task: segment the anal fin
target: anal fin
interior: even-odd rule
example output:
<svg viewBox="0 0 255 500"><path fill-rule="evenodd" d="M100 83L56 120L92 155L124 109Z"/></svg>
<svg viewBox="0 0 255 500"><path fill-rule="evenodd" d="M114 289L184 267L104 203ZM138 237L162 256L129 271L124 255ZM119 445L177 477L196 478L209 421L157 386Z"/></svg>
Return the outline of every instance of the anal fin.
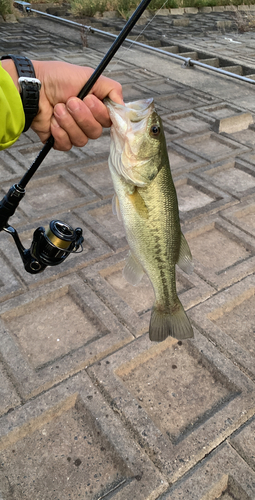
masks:
<svg viewBox="0 0 255 500"><path fill-rule="evenodd" d="M131 252L130 252L126 260L126 262L125 266L123 270L123 275L128 282L134 286L136 286L141 280L144 274L144 271L141 265L137 260L132 254Z"/></svg>
<svg viewBox="0 0 255 500"><path fill-rule="evenodd" d="M180 246L179 257L177 263L177 264L182 270L188 274L191 274L193 271L194 265L192 261L192 257L190 249L186 239L182 233L181 234L181 242Z"/></svg>

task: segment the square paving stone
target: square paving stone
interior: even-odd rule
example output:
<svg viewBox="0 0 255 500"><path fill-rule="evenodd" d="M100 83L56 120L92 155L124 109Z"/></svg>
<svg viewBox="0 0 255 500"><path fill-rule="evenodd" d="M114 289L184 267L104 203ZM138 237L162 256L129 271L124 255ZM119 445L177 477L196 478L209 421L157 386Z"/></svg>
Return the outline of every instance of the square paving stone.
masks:
<svg viewBox="0 0 255 500"><path fill-rule="evenodd" d="M1 151L0 154L0 183L15 179L23 177L25 170L14 160L12 156L8 154L8 151Z"/></svg>
<svg viewBox="0 0 255 500"><path fill-rule="evenodd" d="M108 73L107 76L117 81L123 85L124 84L132 83L135 81L142 81L150 79L150 80L155 78L155 74L149 71L141 69L142 68L133 69L132 71L131 66L129 70L130 71L117 71L111 70L109 75Z"/></svg>
<svg viewBox="0 0 255 500"><path fill-rule="evenodd" d="M183 176L174 183L176 188L181 222L184 222L197 219L207 214L218 212L222 207L226 207L236 202L236 200L227 194L207 182L202 181L194 174L188 174L187 177Z"/></svg>
<svg viewBox="0 0 255 500"><path fill-rule="evenodd" d="M201 167L207 164L208 162L197 155L177 145L173 142L167 142L167 148L170 164L170 166L173 178L175 179L183 174Z"/></svg>
<svg viewBox="0 0 255 500"><path fill-rule="evenodd" d="M84 243L82 244L83 252L80 247L77 253L73 253L67 256L66 260L58 265L53 266L49 266L42 272L38 274L31 274L25 271L20 255L12 237L5 232L2 232L0 238L0 251L8 265L26 285L32 288L40 284L54 280L59 277L74 271L97 261L104 257L107 257L113 253L112 249L101 239L95 235L85 226L83 226L82 222L74 213L64 213L58 214L54 213L50 218L38 220L24 226L19 226L18 231L19 237L25 249L30 249L34 232L38 226L43 227L46 232L51 220L59 220L70 225L74 229L80 226L83 230Z"/></svg>
<svg viewBox="0 0 255 500"><path fill-rule="evenodd" d="M197 100L191 98L180 93L172 93L168 95L159 96L155 96L155 103L160 105L160 106L169 110L172 112L176 112L188 109L192 109L197 106L201 103L198 104Z"/></svg>
<svg viewBox="0 0 255 500"><path fill-rule="evenodd" d="M156 498L167 489L167 483L145 454L133 440L93 385L86 373L82 373L48 392L1 419L0 444L0 489L4 498L19 498L19 500L29 500L37 498L41 500L65 500L83 498L97 499L107 497L123 500L134 498L141 500Z"/></svg>
<svg viewBox="0 0 255 500"><path fill-rule="evenodd" d="M46 176L40 176L37 174L35 178L31 179L26 189L26 194L19 206L29 219L30 220L41 217L52 216L57 212L66 211L78 206L86 204L99 198L91 189L90 189L74 176L66 171L60 170L55 174ZM7 193L9 186L6 184L2 185Z"/></svg>
<svg viewBox="0 0 255 500"><path fill-rule="evenodd" d="M213 165L210 165L197 170L196 174L204 179L208 184L208 181L219 187L224 191L239 199L242 199L255 193L255 166L250 165L241 159L237 158L238 159L231 159L220 162Z"/></svg>
<svg viewBox="0 0 255 500"><path fill-rule="evenodd" d="M146 99L152 97L153 97L152 92L152 91L148 89L145 93L145 88L142 88L138 83L136 84L124 84L122 87L124 101L125 103L135 101L135 100Z"/></svg>
<svg viewBox="0 0 255 500"><path fill-rule="evenodd" d="M176 113L165 116L165 120L172 125L173 125L181 130L186 133L193 134L199 133L207 130L211 128L213 124L213 120L198 112L196 110L192 111L189 111Z"/></svg>
<svg viewBox="0 0 255 500"><path fill-rule="evenodd" d="M213 162L222 160L231 156L238 155L247 152L247 147L235 141L231 140L227 138L214 133L215 132L209 132L197 135L193 137L182 138L175 141L175 143L182 147L187 149L191 152L203 158L211 163Z"/></svg>
<svg viewBox="0 0 255 500"><path fill-rule="evenodd" d="M7 411L12 411L13 407L18 406L21 402L21 401L13 385L13 384L8 376L6 371L2 363L0 363L0 415L9 412Z"/></svg>
<svg viewBox="0 0 255 500"><path fill-rule="evenodd" d="M167 476L169 481L174 482L217 446L255 412L254 403L254 384L226 358L202 335L196 331L194 340L182 342L169 338L165 341L153 346L147 336L142 336L118 352L89 368L88 371L113 407L120 413L135 434L141 446L145 448L151 459Z"/></svg>
<svg viewBox="0 0 255 500"><path fill-rule="evenodd" d="M72 152L75 153L76 157L75 162L77 162L79 157L81 161L83 161L85 166L88 160L88 156L91 159L95 159L99 161L102 159L107 159L109 155L110 149L110 129L104 129L102 134L99 139L95 140L89 140L87 144L83 147L79 148L75 147L72 148Z"/></svg>
<svg viewBox="0 0 255 500"><path fill-rule="evenodd" d="M81 274L87 282L88 281L96 292L113 312L119 317L120 321L125 323L134 336L138 336L148 331L151 312L151 308L155 299L152 286L147 276L144 276L141 282L135 287L128 283L125 279L122 273L128 252L123 252L92 266ZM189 308L211 296L214 292L213 288L195 274L188 275L176 267L176 278L177 292L185 309Z"/></svg>
<svg viewBox="0 0 255 500"><path fill-rule="evenodd" d="M9 153L16 162L27 169L31 166L38 154L41 150L44 144L38 143L36 144L29 144L21 146L17 145L17 146L14 145L9 151ZM74 161L78 159L77 155L74 150L66 152L58 151L52 149L45 158L40 166L40 170L50 167L55 167L60 166L63 168L66 164Z"/></svg>
<svg viewBox="0 0 255 500"><path fill-rule="evenodd" d="M253 417L248 423L231 436L230 441L231 444L243 459L255 472L255 420Z"/></svg>
<svg viewBox="0 0 255 500"><path fill-rule="evenodd" d="M86 207L81 207L75 212L93 234L96 234L101 239L106 242L107 245L115 251L123 249L127 247L127 240L126 240L124 227L122 222L118 220L117 216L113 214L112 207L112 199L107 199L90 205Z"/></svg>
<svg viewBox="0 0 255 500"><path fill-rule="evenodd" d="M216 103L212 105L200 107L199 110L204 113L213 118L219 120L230 117L235 116L245 111L243 110L245 109L223 102L219 102L221 103Z"/></svg>
<svg viewBox="0 0 255 500"><path fill-rule="evenodd" d="M241 130L243 131L233 133L229 132L228 135L231 139L235 139L234 140L252 148L254 148L255 146L255 131L254 126L249 126L251 127L246 129L248 130Z"/></svg>
<svg viewBox="0 0 255 500"><path fill-rule="evenodd" d="M192 319L200 330L218 347L222 350L242 368L250 376L255 380L255 340L254 336L255 304L255 283L254 276L251 275L240 282L212 297L206 302L195 307L190 313Z"/></svg>
<svg viewBox="0 0 255 500"><path fill-rule="evenodd" d="M169 492L160 496L160 500L218 500L252 500L255 496L255 474L227 442L225 443L203 460L190 472L186 475L185 479L180 481L169 490Z"/></svg>
<svg viewBox="0 0 255 500"><path fill-rule="evenodd" d="M32 394L36 394L75 373L109 353L119 348L126 343L131 341L133 337L89 287L74 274L69 277L61 279L31 292L24 293L19 299L15 298L5 302L1 308L0 317L1 354L9 367L22 393L26 399Z"/></svg>
<svg viewBox="0 0 255 500"><path fill-rule="evenodd" d="M251 199L242 202L235 206L225 210L221 214L221 216L247 233L255 237L255 201L253 197Z"/></svg>
<svg viewBox="0 0 255 500"><path fill-rule="evenodd" d="M201 106L202 104L202 103L211 104L218 102L218 98L212 95L202 91L195 88L191 89L185 91L185 95L193 98L199 101L198 102L198 104L201 100Z"/></svg>
<svg viewBox="0 0 255 500"><path fill-rule="evenodd" d="M179 93L182 89L185 90L187 86L184 86L168 78L163 78L165 79L160 78L162 79L153 79L155 80L150 79L149 81L145 82L140 82L141 87L145 88L148 92L148 90L152 92L152 96L154 96L154 93L159 94L169 94L169 93L178 91Z"/></svg>
<svg viewBox="0 0 255 500"><path fill-rule="evenodd" d="M189 244L195 265L195 272L213 286L219 290L236 282L254 272L255 258L255 240L243 231L216 215L205 217L202 221L198 221L191 224L185 229L185 236Z"/></svg>
<svg viewBox="0 0 255 500"><path fill-rule="evenodd" d="M13 272L11 267L7 264L0 254L0 271L1 269L0 276L0 302L22 293L25 289L24 285L18 279ZM1 234L0 237L1 239Z"/></svg>
<svg viewBox="0 0 255 500"><path fill-rule="evenodd" d="M70 173L71 172L85 183L86 186L91 190L101 199L112 197L114 193L114 190L111 175L109 170L108 161L106 160L99 163L93 163L93 165L86 165L86 163L77 162L75 166L70 169ZM109 150L108 153L109 156Z"/></svg>

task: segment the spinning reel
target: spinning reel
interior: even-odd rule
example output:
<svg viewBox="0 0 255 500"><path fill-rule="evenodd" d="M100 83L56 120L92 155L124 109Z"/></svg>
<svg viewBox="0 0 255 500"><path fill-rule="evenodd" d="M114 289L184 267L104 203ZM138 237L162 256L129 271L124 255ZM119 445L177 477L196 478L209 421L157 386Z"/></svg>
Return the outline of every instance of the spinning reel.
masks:
<svg viewBox="0 0 255 500"><path fill-rule="evenodd" d="M83 251L82 244L84 240L82 233L82 229L78 228L74 229L69 225L59 220L52 220L47 228L39 227L35 230L30 248L26 250L21 242L17 230L8 224L9 217L13 215L21 199L22 199L26 191L19 184L15 184L10 189L0 203L0 231L3 230L12 236L22 259L25 269L28 273L35 274L42 272L48 266L55 266L63 262L70 254L78 251L80 246Z"/></svg>

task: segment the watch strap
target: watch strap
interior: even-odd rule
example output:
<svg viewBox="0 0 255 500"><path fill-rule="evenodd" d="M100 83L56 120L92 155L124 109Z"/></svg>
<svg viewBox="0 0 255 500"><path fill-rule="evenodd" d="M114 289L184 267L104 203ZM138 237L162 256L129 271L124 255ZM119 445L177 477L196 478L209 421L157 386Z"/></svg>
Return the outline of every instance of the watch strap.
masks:
<svg viewBox="0 0 255 500"><path fill-rule="evenodd" d="M6 59L12 59L14 63L19 77L20 93L23 105L25 116L25 126L23 132L27 131L38 112L39 106L39 92L41 85L39 80L37 80L32 62L24 56L20 56L10 54L1 57L1 60Z"/></svg>

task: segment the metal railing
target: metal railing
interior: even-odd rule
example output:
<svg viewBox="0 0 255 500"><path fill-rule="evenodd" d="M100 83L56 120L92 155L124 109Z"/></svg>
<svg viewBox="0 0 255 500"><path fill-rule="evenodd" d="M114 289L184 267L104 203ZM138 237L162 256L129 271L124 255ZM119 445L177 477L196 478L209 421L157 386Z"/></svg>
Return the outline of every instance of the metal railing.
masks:
<svg viewBox="0 0 255 500"><path fill-rule="evenodd" d="M174 53L133 40L126 38L125 41L131 43L144 49L148 50L177 59L183 62L184 67L192 67L197 66L229 77L234 78L253 85L255 84L255 80L214 66L209 65L200 61ZM25 12L30 13L35 13L46 17L51 19L63 22L75 27L85 28L91 33L95 33L113 38L117 38L118 35L73 21L40 11L31 8L31 4L30 3L17 0L18 1L14 1L14 5Z"/></svg>

